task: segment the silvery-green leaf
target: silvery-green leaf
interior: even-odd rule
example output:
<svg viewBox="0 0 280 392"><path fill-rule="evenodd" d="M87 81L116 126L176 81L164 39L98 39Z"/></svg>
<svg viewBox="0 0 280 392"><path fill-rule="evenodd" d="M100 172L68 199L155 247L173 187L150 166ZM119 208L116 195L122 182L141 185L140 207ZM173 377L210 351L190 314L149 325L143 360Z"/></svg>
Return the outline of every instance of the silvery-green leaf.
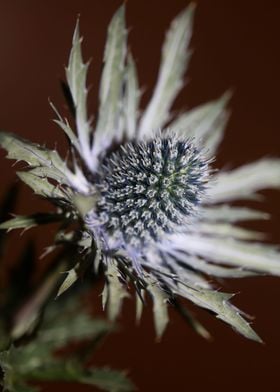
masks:
<svg viewBox="0 0 280 392"><path fill-rule="evenodd" d="M69 186L73 189L85 194L91 193L91 185L86 179L82 172L78 172L74 173L65 167L63 175L61 171L54 172L51 168L43 166L38 166L28 171L37 177L44 178L50 178L56 180L58 185L64 184L62 185L67 185L67 194L73 196L74 195L70 189Z"/></svg>
<svg viewBox="0 0 280 392"><path fill-rule="evenodd" d="M249 323L241 316L239 310L234 306L228 302L232 295L233 294L229 294L200 288L192 287L188 285L178 284L176 289L174 289L177 293L187 298L199 306L208 309L216 314L216 317L232 326L235 330L247 338L259 342L263 342L260 338L254 331L251 327Z"/></svg>
<svg viewBox="0 0 280 392"><path fill-rule="evenodd" d="M202 236L197 234L183 234L172 237L174 249L180 250L191 254L196 255L216 263L220 263L239 267L248 270L265 274L280 275L280 253L273 246L250 243L236 239L232 239Z"/></svg>
<svg viewBox="0 0 280 392"><path fill-rule="evenodd" d="M230 222L232 223L240 221L256 220L269 219L269 214L262 211L255 210L243 207L230 206L226 204L219 206L211 206L203 207L201 213L203 220L217 222Z"/></svg>
<svg viewBox="0 0 280 392"><path fill-rule="evenodd" d="M39 167L35 167L32 169L27 171L38 177L54 179L58 184L67 185L68 185L68 181L66 179L65 174L59 171L54 171L53 168L52 168L45 166L37 166Z"/></svg>
<svg viewBox="0 0 280 392"><path fill-rule="evenodd" d="M52 169L56 175L59 169L63 174L64 167L64 163L58 155L56 150L50 150L37 144L28 141L12 133L0 132L0 144L8 153L6 158L13 159L19 161L25 161L28 165L32 167L45 166Z"/></svg>
<svg viewBox="0 0 280 392"><path fill-rule="evenodd" d="M125 119L124 126L125 133L128 139L129 140L133 139L136 135L136 130L138 115L138 109L140 97L140 93L138 83L137 72L135 62L130 52L128 56L126 68L125 87L124 108L124 115Z"/></svg>
<svg viewBox="0 0 280 392"><path fill-rule="evenodd" d="M221 172L213 178L214 184L209 190L209 203L217 203L240 199L247 199L254 198L254 193L260 190L270 188L280 188L280 159L274 158L266 158L240 167L231 171Z"/></svg>
<svg viewBox="0 0 280 392"><path fill-rule="evenodd" d="M54 119L53 121L63 130L68 137L71 142L71 143L80 153L82 156L82 151L80 148L78 140L76 136L73 132L72 128L71 128L67 119L61 120Z"/></svg>
<svg viewBox="0 0 280 392"><path fill-rule="evenodd" d="M7 221L0 223L0 231L1 229L10 230L23 228L26 229L42 224L44 224L58 221L64 218L61 214L47 213L37 213L29 216L16 216Z"/></svg>
<svg viewBox="0 0 280 392"><path fill-rule="evenodd" d="M58 291L57 293L57 297L58 297L64 293L66 291L77 281L79 277L77 269L78 265L77 265L71 269L70 270L65 272L66 273L66 277L63 282L60 286Z"/></svg>
<svg viewBox="0 0 280 392"><path fill-rule="evenodd" d="M166 255L165 261L172 271L178 276L179 276L182 281L187 282L200 286L204 288L209 288L212 286L211 285L207 279L201 273L199 269L193 269L184 267L176 262L181 259L180 258L181 255L177 256L175 252L170 252L171 257L167 257L167 255ZM168 272L163 269L165 268L161 268L161 272ZM175 256L177 260L173 260ZM185 258L187 258L186 255Z"/></svg>
<svg viewBox="0 0 280 392"><path fill-rule="evenodd" d="M71 143L77 150L77 151L81 152L79 142L70 125L67 119L63 119L54 105L50 100L49 103L51 107L57 116L58 119L55 119L54 122L64 131Z"/></svg>
<svg viewBox="0 0 280 392"><path fill-rule="evenodd" d="M223 139L224 133L230 117L230 110L227 109L222 113L221 114L214 126L215 126L214 130L213 131L209 133L207 137L205 137L205 146L208 152L209 156L213 157L214 154L217 153L219 146Z"/></svg>
<svg viewBox="0 0 280 392"><path fill-rule="evenodd" d="M67 167L65 163L58 154L56 150L50 150L37 144L25 140L18 136L11 133L0 132L0 144L8 153L7 158L19 161L24 161L35 170L33 174L44 177L46 176L57 181L62 184L69 185L82 192L87 193L89 188L88 184L84 177L80 174L78 175L71 172Z"/></svg>
<svg viewBox="0 0 280 392"><path fill-rule="evenodd" d="M190 54L187 49L192 33L192 25L194 9L194 4L192 4L174 19L167 34L162 50L161 64L158 78L153 95L142 117L139 128L139 138L145 138L162 127L170 117L170 109L179 91L183 85L183 78Z"/></svg>
<svg viewBox="0 0 280 392"><path fill-rule="evenodd" d="M114 322L121 310L123 299L129 296L129 295L126 289L120 280L120 273L115 262L112 259L108 261L107 269L105 273L107 281L103 290L102 297L103 307L107 306L109 319Z"/></svg>
<svg viewBox="0 0 280 392"><path fill-rule="evenodd" d="M83 62L81 47L82 38L80 38L79 29L79 21L78 19L72 41L72 48L70 54L68 66L66 69L66 77L75 108L75 119L80 147L81 154L88 166L91 167L90 137L91 129L90 122L87 116L87 97L88 91L86 85L86 81L88 65ZM66 123L66 130L69 134L69 129Z"/></svg>
<svg viewBox="0 0 280 392"><path fill-rule="evenodd" d="M227 301L234 295L215 291L212 289L204 288L198 285L194 285L189 282L185 282L181 280L180 275L175 278L173 274L165 272L160 266L153 266L152 268L158 275L162 275L162 279L173 293L174 294L182 296L188 299L199 306L210 310L216 314L216 317L231 325L234 329L246 337L256 341L261 342L261 340L253 330L245 319L242 318L238 309Z"/></svg>
<svg viewBox="0 0 280 392"><path fill-rule="evenodd" d="M63 174L62 171L54 172L52 168L47 167L43 166L38 166L28 171L32 174L42 178L50 178L55 180L59 184L63 184L68 186L67 192L73 196L72 192L70 191L69 186L73 189L78 191L83 194L87 195L87 194L91 193L91 184L87 180L83 173L79 170L74 173L65 166ZM78 169L76 166L75 169Z"/></svg>
<svg viewBox="0 0 280 392"><path fill-rule="evenodd" d="M189 230L194 233L198 232L203 235L206 235L218 237L224 237L248 240L262 240L266 237L264 233L258 232L235 226L229 223L207 222L203 222L193 226L195 227Z"/></svg>
<svg viewBox="0 0 280 392"><path fill-rule="evenodd" d="M252 276L256 276L257 273L245 270L241 267L237 268L227 267L222 266L213 264L201 258L186 254L185 252L175 251L177 250L173 250L169 253L175 257L177 261L179 261L184 265L201 272L202 273L213 277L214 276L220 278L240 278ZM179 275L182 280L187 283L188 281L183 278ZM203 286L200 284L202 288Z"/></svg>
<svg viewBox="0 0 280 392"><path fill-rule="evenodd" d="M99 109L96 129L94 134L93 155L93 169L96 164L96 160L99 154L104 152L107 147L111 144L114 139L118 139L118 126L121 109L120 104L124 79L124 63L126 51L126 43L127 33L125 25L125 9L122 5L113 17L108 29L108 33L104 56L104 66L101 81L99 96Z"/></svg>
<svg viewBox="0 0 280 392"><path fill-rule="evenodd" d="M206 147L210 154L213 154L218 146L222 138L224 129L226 125L227 115L226 106L230 97L230 93L228 91L220 98L214 101L209 102L193 109L177 117L170 125L170 129L180 135L187 137L194 137L198 143L202 139L203 146Z"/></svg>
<svg viewBox="0 0 280 392"><path fill-rule="evenodd" d="M159 251L163 250L160 257L158 259L158 254L151 254L150 256L154 262L153 266L148 263L142 262L142 265L150 269L157 265L156 269L154 270L162 276L170 276L170 273L175 281L179 277L184 282L200 286L204 288L212 288L211 284L205 276L201 273L199 269L195 269L189 264L190 268L186 268L186 265L185 259L188 260L188 256L179 252L167 243L167 247L165 249L165 243L158 245ZM182 266L178 261L185 263L185 267ZM163 257L165 267L162 265L162 261L161 257Z"/></svg>
<svg viewBox="0 0 280 392"><path fill-rule="evenodd" d="M153 279L146 276L146 279L148 283L147 290L151 294L153 301L153 314L156 333L158 339L161 338L169 320L167 306L168 296L164 292L158 285L157 281L154 281Z"/></svg>
<svg viewBox="0 0 280 392"><path fill-rule="evenodd" d="M256 273L242 269L242 267L236 268L228 268L217 265L212 264L200 258L196 257L188 257L187 259L186 257L187 264L194 268L195 268L206 274L210 276L214 276L220 278L241 278L255 276L258 274Z"/></svg>
<svg viewBox="0 0 280 392"><path fill-rule="evenodd" d="M18 177L25 183L30 187L32 188L35 193L43 197L52 199L56 199L67 200L67 194L63 191L56 185L51 184L45 177L45 179L39 178L31 172L17 172Z"/></svg>

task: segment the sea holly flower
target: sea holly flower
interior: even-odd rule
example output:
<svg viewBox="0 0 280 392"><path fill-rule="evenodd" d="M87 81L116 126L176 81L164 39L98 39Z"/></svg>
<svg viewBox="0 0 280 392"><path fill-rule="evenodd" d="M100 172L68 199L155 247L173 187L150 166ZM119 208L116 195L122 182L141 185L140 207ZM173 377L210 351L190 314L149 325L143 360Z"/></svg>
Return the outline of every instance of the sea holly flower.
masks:
<svg viewBox="0 0 280 392"><path fill-rule="evenodd" d="M276 158L263 159L230 171L213 171L212 164L222 138L228 115L226 108L230 93L226 93L221 98L176 116L172 112L173 102L183 85L184 76L190 55L188 47L191 36L194 6L190 4L172 23L164 41L158 79L150 101L144 111L140 112L140 94L135 63L132 54L127 51L127 34L123 5L114 15L109 26L99 93L99 109L94 123L87 114L87 93L86 80L88 64L83 62L78 22L74 33L72 47L66 73L66 86L69 106L74 116L74 126L60 115L51 102L57 116L56 122L65 133L70 145L71 159L65 160L57 152L29 142L9 133L0 133L0 143L8 152L7 158L25 161L28 165L27 170L18 172L19 177L39 195L51 201L57 209L53 213L19 216L1 224L2 229L26 228L51 221L62 221L62 226L55 240L55 246L68 242L76 246L78 263L68 272L58 294L68 289L81 273L93 266L96 273L102 271L106 278L102 302L108 309L109 317L114 320L119 313L129 285L135 287L137 318L141 316L142 306L147 295L152 296L156 333L161 336L168 321L167 305L172 304L182 313L197 332L206 337L208 333L179 302L180 296L208 310L248 338L261 341L244 317L229 301L232 295L221 291L213 278L238 278L265 274L280 275L280 252L274 247L259 242L263 235L237 226L237 222L268 218L266 214L256 210L230 205L235 200L254 199L260 189L280 187L280 160Z"/></svg>

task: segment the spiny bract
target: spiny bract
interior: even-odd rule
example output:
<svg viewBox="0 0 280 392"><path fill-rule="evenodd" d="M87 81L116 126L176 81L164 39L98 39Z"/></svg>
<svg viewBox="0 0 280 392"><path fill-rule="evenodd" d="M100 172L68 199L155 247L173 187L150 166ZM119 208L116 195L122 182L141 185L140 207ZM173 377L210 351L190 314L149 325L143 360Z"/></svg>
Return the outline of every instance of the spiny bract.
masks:
<svg viewBox="0 0 280 392"><path fill-rule="evenodd" d="M172 105L181 87L189 58L188 45L191 37L194 6L192 4L174 19L164 41L158 79L150 101L140 116L140 93L136 69L132 54L127 52L127 32L123 6L116 12L109 26L99 93L99 109L93 124L87 116L87 95L86 78L88 65L83 62L78 22L75 31L66 76L75 128L51 105L57 116L56 122L66 134L70 144L72 161L62 159L57 152L34 144L8 133L0 132L0 143L8 152L8 158L27 162L29 170L18 173L19 177L39 195L49 199L57 208L56 212L16 217L0 225L2 229L25 228L55 220L63 222L54 245L71 244L71 256L75 246L78 263L68 272L59 294L69 287L90 264L96 273L103 271L106 279L102 298L111 319L115 319L120 312L123 299L127 296L126 285L130 284L135 288L137 303L137 318L140 318L145 292L152 297L156 331L158 336L162 334L168 321L167 302L172 303L198 333L205 337L210 335L178 300L183 297L208 310L248 338L261 341L248 323L228 300L233 296L219 291L212 278L238 278L260 274L280 275L280 254L273 246L256 242L262 238L260 234L237 226L235 222L267 218L267 214L247 208L232 206L229 202L241 199L254 199L259 189L280 187L280 162L278 158L264 159L230 171L211 172L210 163L220 144L228 116L226 108L230 93L226 93L221 98L176 116L172 114ZM79 226L79 230L73 230L73 222Z"/></svg>

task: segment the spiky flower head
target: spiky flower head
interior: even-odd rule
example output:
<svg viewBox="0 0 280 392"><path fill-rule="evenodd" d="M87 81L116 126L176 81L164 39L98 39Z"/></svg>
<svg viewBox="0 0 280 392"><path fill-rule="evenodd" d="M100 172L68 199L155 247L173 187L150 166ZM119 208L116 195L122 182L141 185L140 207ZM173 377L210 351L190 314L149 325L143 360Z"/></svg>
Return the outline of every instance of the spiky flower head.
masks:
<svg viewBox="0 0 280 392"><path fill-rule="evenodd" d="M86 77L88 65L83 62L78 22L75 31L65 80L71 97L69 106L74 114L75 130L59 113L51 103L57 115L56 122L66 134L70 144L72 160L67 162L58 155L57 151L36 145L7 133L0 133L0 143L8 152L8 158L27 161L29 170L17 173L36 193L50 200L58 209L52 214L37 214L27 217L17 217L1 224L1 229L23 228L55 220L62 221L64 230L78 224L80 229L68 232L60 231L55 244L69 244L76 247L78 262L68 273L59 294L69 287L90 264L96 272L104 272L106 280L102 298L112 320L119 314L128 283L135 287L137 302L137 318L140 318L145 292L153 298L156 333L161 336L168 321L167 302L172 303L182 312L195 330L207 338L208 333L178 301L183 297L208 310L249 339L260 340L248 323L229 301L231 295L218 291L213 278L237 278L259 274L280 275L280 253L273 247L258 242L261 234L237 227L236 222L267 218L267 214L254 210L230 205L231 200L256 198L256 192L265 188L280 188L280 163L278 158L264 159L230 171L211 172L211 163L221 141L228 114L225 108L230 94L226 93L221 98L173 117L172 105L181 87L189 57L188 46L191 36L194 6L190 5L172 23L164 41L158 79L150 101L139 116L140 93L135 64L131 53L127 53L127 35L123 5L115 14L109 26L99 93L99 108L94 124L88 119L86 102L87 96Z"/></svg>
<svg viewBox="0 0 280 392"><path fill-rule="evenodd" d="M137 253L144 253L146 247L152 242L156 243L162 240L166 234L182 231L189 222L197 207L201 202L209 175L208 160L204 157L202 152L195 147L190 140L179 139L174 135L164 135L155 137L149 141L127 143L116 152L108 156L103 163L97 179L97 188L99 196L94 210L87 215L87 222L89 226L99 225L108 240L114 240L116 246L120 245Z"/></svg>

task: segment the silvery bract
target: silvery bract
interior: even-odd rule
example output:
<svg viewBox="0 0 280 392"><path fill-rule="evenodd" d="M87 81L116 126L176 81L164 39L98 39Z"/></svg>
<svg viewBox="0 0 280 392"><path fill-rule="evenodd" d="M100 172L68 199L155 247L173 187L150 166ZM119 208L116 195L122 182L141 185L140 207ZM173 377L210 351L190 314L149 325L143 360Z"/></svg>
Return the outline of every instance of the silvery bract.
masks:
<svg viewBox="0 0 280 392"><path fill-rule="evenodd" d="M211 169L211 164L222 137L228 114L225 108L230 94L225 94L219 99L174 117L172 111L172 105L183 84L184 75L189 58L188 45L191 37L194 6L190 5L172 23L165 39L158 79L149 104L141 113L139 107L140 95L134 58L127 50L127 31L125 26L123 5L116 13L109 26L99 93L99 109L95 121L91 121L87 112L87 95L86 78L88 65L83 62L78 23L75 29L66 77L71 99L69 103L75 118L75 131L51 104L57 116L56 122L66 134L70 144L71 160L62 159L57 152L31 143L11 134L1 132L0 143L8 152L8 158L26 162L29 170L18 172L19 177L39 195L49 199L56 207L56 213L19 216L1 224L2 229L26 228L42 223L61 220L64 228L57 235L56 244L69 241L76 246L79 261L67 274L59 294L68 288L88 266L94 266L95 271L103 271L106 277L102 300L112 320L118 315L129 284L135 288L137 319L141 316L142 306L148 293L152 298L156 331L158 336L162 334L168 321L167 304L171 303L182 313L196 331L207 338L208 333L179 302L178 298L183 297L208 310L248 338L261 341L248 323L229 301L232 295L218 291L219 286L213 283L213 278L239 278L259 274L280 275L280 254L274 247L258 243L263 235L236 226L236 222L267 218L267 214L252 209L230 206L230 202L241 199L254 199L262 188L280 188L280 161L276 159L264 159L230 171L217 172ZM79 229L65 231L74 222L79 223Z"/></svg>

